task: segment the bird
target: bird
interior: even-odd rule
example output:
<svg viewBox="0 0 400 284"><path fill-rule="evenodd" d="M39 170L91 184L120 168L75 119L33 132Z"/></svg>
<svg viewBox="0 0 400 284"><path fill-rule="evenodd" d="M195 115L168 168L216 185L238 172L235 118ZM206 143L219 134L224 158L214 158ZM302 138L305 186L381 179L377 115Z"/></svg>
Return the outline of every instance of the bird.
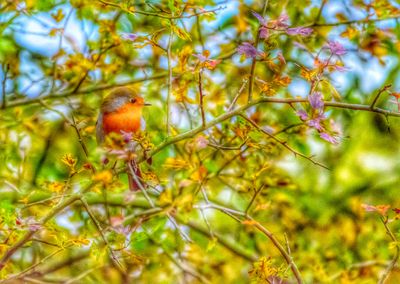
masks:
<svg viewBox="0 0 400 284"><path fill-rule="evenodd" d="M96 124L96 137L98 145L103 145L106 139L106 136L112 133L123 135L130 134L137 134L144 126L142 114L143 107L151 105L151 104L145 102L144 99L131 88L127 87L118 87L110 92L110 93L103 101L100 107L100 110ZM127 169L129 185L129 189L132 191L136 191L144 188L144 185L141 179L142 177L140 169L134 158L128 158L127 165Z"/></svg>

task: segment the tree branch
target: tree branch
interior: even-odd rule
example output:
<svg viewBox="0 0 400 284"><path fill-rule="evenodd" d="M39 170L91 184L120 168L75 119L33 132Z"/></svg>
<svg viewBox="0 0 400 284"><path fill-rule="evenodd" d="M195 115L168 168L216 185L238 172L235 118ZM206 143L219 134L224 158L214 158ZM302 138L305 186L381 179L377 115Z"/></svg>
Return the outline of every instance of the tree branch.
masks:
<svg viewBox="0 0 400 284"><path fill-rule="evenodd" d="M371 109L374 109L375 105L377 102L381 94L391 88L391 84L387 85L380 89L374 98L370 106Z"/></svg>
<svg viewBox="0 0 400 284"><path fill-rule="evenodd" d="M32 238L32 236L38 231L36 230L29 230L25 235L10 248L9 248L0 260L0 270L2 270L6 264L7 262L16 251ZM44 226L47 222L59 213L65 208L70 205L76 201L80 199L79 195L73 195L67 199L54 208L39 221L39 225L40 227Z"/></svg>
<svg viewBox="0 0 400 284"><path fill-rule="evenodd" d="M225 9L225 7L219 7L215 9L211 10L198 12L190 15L171 15L167 14L150 12L132 9L129 9L134 7L126 8L121 5L111 2L103 0L96 0L99 2L104 5L109 6L111 6L122 10L127 13L132 14L132 15L137 14L156 17L167 19L177 19L190 18L198 16L203 14L214 13L222 9Z"/></svg>
<svg viewBox="0 0 400 284"><path fill-rule="evenodd" d="M7 105L6 94L6 85L8 73L10 67L9 64L5 64L5 66L3 68L3 72L2 89L2 103L1 108L4 109L5 109Z"/></svg>
<svg viewBox="0 0 400 284"><path fill-rule="evenodd" d="M198 134L220 123L240 114L244 111L254 106L261 104L267 103L286 104L291 105L297 103L304 103L309 104L308 99L296 98L278 98L264 97L233 110L225 113L217 117L213 120L209 122L204 126L200 126L191 130L167 139L148 154L147 159L155 155L168 146L193 137ZM340 102L329 101L324 103L325 107L329 107L353 110L357 110L382 114L386 116L400 117L400 112L396 112L382 109L378 108L371 109L369 105L359 104L344 103ZM145 158L143 158L137 162L143 162Z"/></svg>
<svg viewBox="0 0 400 284"><path fill-rule="evenodd" d="M296 265L293 260L289 254L270 231L268 230L257 221L250 216L243 212L224 207L219 205L213 204L209 204L202 208L209 208L218 210L226 214L234 219L239 222L242 223L241 219L237 217L241 217L251 221L254 226L261 232L270 239L273 244L279 251L289 265L295 277L298 284L303 283L300 273Z"/></svg>
<svg viewBox="0 0 400 284"><path fill-rule="evenodd" d="M56 94L50 94L46 96L34 98L24 99L13 101L8 103L5 108L12 108L14 107L40 103L42 101L66 99L64 98L71 97L81 95L89 93L94 93L110 89L117 87L123 86L140 83L147 81L154 80L162 79L166 77L165 72L154 76L135 79L129 81L112 84L109 84L91 87L79 90L73 91L68 91Z"/></svg>
<svg viewBox="0 0 400 284"><path fill-rule="evenodd" d="M400 18L400 15L394 15L384 18L368 19L351 20L339 22L331 23L316 23L305 26L308 27L315 27L334 26L346 25L357 24L361 24L365 23L378 22L396 19Z"/></svg>

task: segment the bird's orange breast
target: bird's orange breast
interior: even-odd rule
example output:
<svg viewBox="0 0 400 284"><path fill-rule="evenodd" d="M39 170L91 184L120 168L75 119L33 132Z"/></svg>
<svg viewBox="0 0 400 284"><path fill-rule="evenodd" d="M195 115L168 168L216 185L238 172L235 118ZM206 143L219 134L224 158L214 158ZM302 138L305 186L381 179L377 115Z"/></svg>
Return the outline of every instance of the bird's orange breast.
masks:
<svg viewBox="0 0 400 284"><path fill-rule="evenodd" d="M141 124L141 107L130 103L129 103L114 112L108 113L103 113L103 129L106 134L113 132L120 134L121 131L128 132L132 132L134 133L140 130Z"/></svg>

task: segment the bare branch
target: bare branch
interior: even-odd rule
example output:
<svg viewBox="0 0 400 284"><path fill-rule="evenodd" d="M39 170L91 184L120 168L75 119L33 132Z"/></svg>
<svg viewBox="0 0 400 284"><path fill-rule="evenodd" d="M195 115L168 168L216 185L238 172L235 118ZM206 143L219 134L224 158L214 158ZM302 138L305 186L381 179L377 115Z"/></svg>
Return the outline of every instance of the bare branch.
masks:
<svg viewBox="0 0 400 284"><path fill-rule="evenodd" d="M374 109L375 105L377 102L381 94L391 88L391 84L387 85L380 89L374 98L370 106L371 109Z"/></svg>
<svg viewBox="0 0 400 284"><path fill-rule="evenodd" d="M41 103L41 101L56 100L61 100L70 97L92 93L97 93L101 91L107 90L118 87L140 83L147 81L162 79L166 77L166 73L160 73L162 74L152 76L150 77L146 77L138 79L134 79L129 81L112 84L107 84L98 86L96 85L83 89L75 91L68 91L60 93L50 94L49 95L40 97L18 100L10 102L6 105L6 108L10 108L14 107L27 105Z"/></svg>

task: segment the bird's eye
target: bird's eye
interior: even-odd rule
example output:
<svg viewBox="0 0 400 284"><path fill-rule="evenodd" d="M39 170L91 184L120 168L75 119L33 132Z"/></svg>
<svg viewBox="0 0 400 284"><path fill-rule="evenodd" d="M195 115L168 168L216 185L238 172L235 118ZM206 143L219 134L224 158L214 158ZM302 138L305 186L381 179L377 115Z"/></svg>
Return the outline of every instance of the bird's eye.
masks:
<svg viewBox="0 0 400 284"><path fill-rule="evenodd" d="M135 98L131 98L130 101L132 103L136 103L137 99Z"/></svg>

